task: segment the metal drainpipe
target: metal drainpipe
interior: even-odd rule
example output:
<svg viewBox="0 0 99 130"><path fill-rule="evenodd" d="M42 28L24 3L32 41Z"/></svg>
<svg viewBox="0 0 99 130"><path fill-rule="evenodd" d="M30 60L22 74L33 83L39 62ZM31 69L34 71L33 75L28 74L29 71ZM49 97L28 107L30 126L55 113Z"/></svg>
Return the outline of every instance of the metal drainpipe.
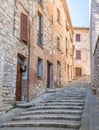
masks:
<svg viewBox="0 0 99 130"><path fill-rule="evenodd" d="M31 32L30 34L31 30L31 26L30 13L30 7L29 9L29 34L28 47L28 79L27 92L27 103L29 100L29 82L30 76L29 78L30 70L30 36ZM33 6L33 2L32 0L32 4ZM29 4L29 6L30 6L30 5Z"/></svg>

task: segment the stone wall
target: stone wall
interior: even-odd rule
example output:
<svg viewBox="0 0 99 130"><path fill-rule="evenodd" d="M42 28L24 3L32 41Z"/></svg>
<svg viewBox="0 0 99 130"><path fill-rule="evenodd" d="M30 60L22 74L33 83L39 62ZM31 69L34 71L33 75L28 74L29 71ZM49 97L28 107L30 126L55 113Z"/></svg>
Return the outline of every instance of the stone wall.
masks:
<svg viewBox="0 0 99 130"><path fill-rule="evenodd" d="M95 47L94 56L94 85L96 89L97 94L99 97L99 39L98 37L97 42Z"/></svg>
<svg viewBox="0 0 99 130"><path fill-rule="evenodd" d="M76 68L81 68L82 70L82 76L85 76L90 75L90 39L89 28L79 27L75 27L74 30L74 43L75 47L74 56L74 74L73 74L75 78L76 76ZM80 50L81 52L81 59L79 60L76 59L76 50ZM80 34L80 41L78 41L80 42L76 41L76 34Z"/></svg>
<svg viewBox="0 0 99 130"><path fill-rule="evenodd" d="M91 11L90 26L90 32L91 46L91 62L92 60L91 65L91 71L92 83L92 87L94 87L94 59L93 55L96 43L99 33L99 14L98 16L99 12L99 1L97 0L91 0Z"/></svg>
<svg viewBox="0 0 99 130"><path fill-rule="evenodd" d="M26 72L22 73L21 94L21 101L25 101L34 99L35 98L43 93L47 90L47 64L48 62L52 64L53 73L52 77L53 77L51 84L51 89L55 88L59 85L63 85L68 82L72 80L72 76L73 48L73 30L69 14L65 0L61 1L61 0L57 1L53 0L43 0L43 4L40 4L37 0L33 1L34 0L12 0L6 1L8 0L2 0L4 1L0 1L0 57L0 93L0 110L4 110L10 108L12 103L17 101L16 100L16 92L17 72L18 56L22 58L23 60L23 65L26 66ZM22 12L28 16L28 32L29 38L27 43L21 40L20 37L20 28L21 22L20 18L21 16L21 12ZM39 46L37 42L37 30L38 24L37 26L38 18L38 12L42 13L43 21L42 25L43 29L43 46ZM42 79L39 79L37 75L37 65L38 57L42 59L43 59L43 75ZM60 80L61 80L60 84L57 84L57 81L59 77L57 77L57 62L59 61L61 65L61 74ZM60 49L57 49L57 37L58 35L61 39L60 45ZM60 24L57 20L57 9L59 9L60 13Z"/></svg>
<svg viewBox="0 0 99 130"><path fill-rule="evenodd" d="M1 53L0 62L0 79L1 77L0 84L0 100L2 100L0 104L2 104L2 110L8 109L13 102L15 102L16 87L16 83L17 65L17 59L19 54L20 54L26 57L26 61L27 61L28 55L28 46L21 41L20 38L20 16L22 9L22 7L21 2L20 4L18 0L16 3L12 0L8 1L4 0L5 1L0 1L0 45L0 55ZM27 99L26 95L23 94L24 98L23 100L25 100L26 97ZM25 61L26 65L28 64ZM21 80L24 81L24 80L25 79ZM25 85L23 84L22 84L23 86ZM27 80L25 83L26 84Z"/></svg>

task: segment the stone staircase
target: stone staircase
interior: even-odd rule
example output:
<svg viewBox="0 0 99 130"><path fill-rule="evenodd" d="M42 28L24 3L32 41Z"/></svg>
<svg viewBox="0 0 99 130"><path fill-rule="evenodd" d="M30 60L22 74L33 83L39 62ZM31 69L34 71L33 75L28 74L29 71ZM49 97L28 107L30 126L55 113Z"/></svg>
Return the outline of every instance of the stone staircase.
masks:
<svg viewBox="0 0 99 130"><path fill-rule="evenodd" d="M85 95L84 97L83 93L77 94L77 91L69 91L69 93L64 91L58 92L60 91L56 92L55 92L49 97L44 101L40 102L37 106L33 106L27 109L26 110L26 111L21 113L20 115L16 117L11 121L2 125L2 127L6 128L17 127L23 127L32 128L32 130L53 130L57 129L64 130L79 130L79 129L81 125L81 119L83 111L84 105Z"/></svg>

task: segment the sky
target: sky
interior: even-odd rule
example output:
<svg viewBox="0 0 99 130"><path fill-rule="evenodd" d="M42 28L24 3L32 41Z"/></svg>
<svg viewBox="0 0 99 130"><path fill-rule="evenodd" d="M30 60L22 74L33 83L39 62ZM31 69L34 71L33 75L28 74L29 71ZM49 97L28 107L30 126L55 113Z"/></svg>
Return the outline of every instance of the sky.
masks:
<svg viewBox="0 0 99 130"><path fill-rule="evenodd" d="M89 0L67 0L68 7L71 19L73 26L84 27L89 27Z"/></svg>

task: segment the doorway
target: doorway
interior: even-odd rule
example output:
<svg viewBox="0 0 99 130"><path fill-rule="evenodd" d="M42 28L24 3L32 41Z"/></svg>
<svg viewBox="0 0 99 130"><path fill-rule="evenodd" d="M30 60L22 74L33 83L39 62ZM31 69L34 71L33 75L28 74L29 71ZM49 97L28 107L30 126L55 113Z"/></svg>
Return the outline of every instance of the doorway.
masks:
<svg viewBox="0 0 99 130"><path fill-rule="evenodd" d="M22 58L18 56L17 65L17 69L16 82L16 101L21 101L21 86L22 78L22 74L21 70L23 59Z"/></svg>
<svg viewBox="0 0 99 130"><path fill-rule="evenodd" d="M53 64L48 61L47 62L47 88L52 88L53 86Z"/></svg>
<svg viewBox="0 0 99 130"><path fill-rule="evenodd" d="M76 68L76 75L77 77L81 77L82 75L82 69L80 68Z"/></svg>
<svg viewBox="0 0 99 130"><path fill-rule="evenodd" d="M61 65L59 61L57 61L57 85L60 85L61 83Z"/></svg>

